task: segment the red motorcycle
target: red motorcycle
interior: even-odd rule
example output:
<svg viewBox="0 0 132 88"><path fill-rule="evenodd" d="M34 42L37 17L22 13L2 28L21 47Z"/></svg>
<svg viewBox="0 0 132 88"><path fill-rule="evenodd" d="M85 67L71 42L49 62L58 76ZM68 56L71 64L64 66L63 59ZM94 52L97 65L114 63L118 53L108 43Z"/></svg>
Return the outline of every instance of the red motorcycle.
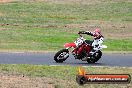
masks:
<svg viewBox="0 0 132 88"><path fill-rule="evenodd" d="M93 53L95 54L91 55L90 56L90 51L91 51L93 47L92 46L92 41L91 41L84 39L82 35L80 34L79 33L80 37L81 38L77 38L75 42L68 43L64 44L64 46L65 48L59 51L55 54L54 59L55 61L60 63L66 60L69 56L69 52L73 53L71 54L74 55L75 59L78 59L83 61L87 61L89 63L95 63L96 62L101 58L102 54L101 49L103 48L107 48L107 46L105 45L100 46L100 49L97 51ZM76 53L79 52L79 55ZM72 51L71 49L72 47Z"/></svg>

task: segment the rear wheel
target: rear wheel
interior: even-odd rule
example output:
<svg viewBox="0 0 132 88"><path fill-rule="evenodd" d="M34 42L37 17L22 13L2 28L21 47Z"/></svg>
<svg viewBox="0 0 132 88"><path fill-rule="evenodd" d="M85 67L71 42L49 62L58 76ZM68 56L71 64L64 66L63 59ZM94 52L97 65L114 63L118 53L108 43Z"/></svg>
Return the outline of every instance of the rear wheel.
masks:
<svg viewBox="0 0 132 88"><path fill-rule="evenodd" d="M69 51L67 49L63 49L59 51L55 54L54 59L55 61L60 63L66 60L69 56Z"/></svg>
<svg viewBox="0 0 132 88"><path fill-rule="evenodd" d="M95 58L96 56L95 62L96 62L101 58L102 54L102 52L100 50L96 53Z"/></svg>
<svg viewBox="0 0 132 88"><path fill-rule="evenodd" d="M97 52L86 61L89 63L94 63L98 61L101 57L102 56L102 52L100 50Z"/></svg>

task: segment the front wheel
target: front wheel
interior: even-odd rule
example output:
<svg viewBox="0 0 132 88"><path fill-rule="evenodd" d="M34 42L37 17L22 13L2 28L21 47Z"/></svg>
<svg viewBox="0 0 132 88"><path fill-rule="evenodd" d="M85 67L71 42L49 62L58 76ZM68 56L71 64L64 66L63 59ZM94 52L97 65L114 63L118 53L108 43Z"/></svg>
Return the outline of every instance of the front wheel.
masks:
<svg viewBox="0 0 132 88"><path fill-rule="evenodd" d="M60 63L64 61L69 57L69 53L68 49L63 49L59 51L55 54L54 59L55 61Z"/></svg>

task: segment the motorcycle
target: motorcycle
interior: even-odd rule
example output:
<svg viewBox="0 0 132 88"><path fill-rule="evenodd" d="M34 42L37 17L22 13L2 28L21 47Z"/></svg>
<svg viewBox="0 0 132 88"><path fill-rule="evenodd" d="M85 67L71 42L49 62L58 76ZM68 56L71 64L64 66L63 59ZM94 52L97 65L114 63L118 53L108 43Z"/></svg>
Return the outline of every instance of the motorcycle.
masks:
<svg viewBox="0 0 132 88"><path fill-rule="evenodd" d="M80 33L79 35L80 35L79 39L78 37L75 42L67 43L64 44L64 49L62 49L55 54L54 59L56 62L61 63L66 60L69 56L70 53L72 53L72 54L75 58L76 59L82 60L83 61L87 61L89 63L94 63L96 62L101 58L102 54L101 49L106 48L108 47L105 45L98 46L101 48L97 49L99 50L93 53L95 54L91 55L90 56L90 52L93 48L92 45L93 44L88 41L90 40L87 40L84 38L83 37ZM77 53L79 50L80 54L78 56Z"/></svg>

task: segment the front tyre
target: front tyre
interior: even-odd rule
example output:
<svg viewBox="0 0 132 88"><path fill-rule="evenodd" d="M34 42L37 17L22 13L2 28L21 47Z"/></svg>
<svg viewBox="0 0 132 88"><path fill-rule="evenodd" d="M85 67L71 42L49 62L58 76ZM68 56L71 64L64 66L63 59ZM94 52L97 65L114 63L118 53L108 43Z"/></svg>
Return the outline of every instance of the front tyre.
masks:
<svg viewBox="0 0 132 88"><path fill-rule="evenodd" d="M69 52L68 49L63 49L59 51L55 54L54 59L55 61L61 63L66 60L69 56Z"/></svg>

